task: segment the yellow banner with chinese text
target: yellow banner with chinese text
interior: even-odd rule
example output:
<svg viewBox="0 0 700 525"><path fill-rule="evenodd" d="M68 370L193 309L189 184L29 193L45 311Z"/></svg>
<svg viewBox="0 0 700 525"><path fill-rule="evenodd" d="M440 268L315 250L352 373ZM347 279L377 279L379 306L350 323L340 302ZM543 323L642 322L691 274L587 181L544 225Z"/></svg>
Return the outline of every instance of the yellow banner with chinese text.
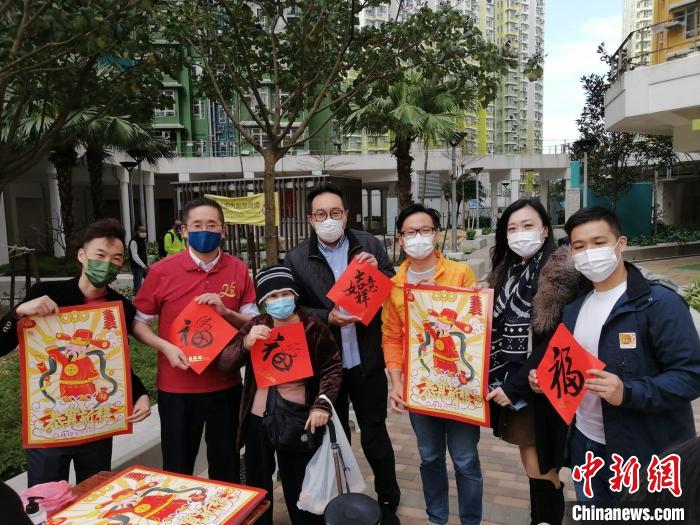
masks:
<svg viewBox="0 0 700 525"><path fill-rule="evenodd" d="M216 195L206 194L205 197L209 198L220 204L223 210L226 224L236 224L258 226L265 226L265 198L263 193L242 197L225 197ZM280 223L280 218L279 193L275 191L275 224L277 227Z"/></svg>

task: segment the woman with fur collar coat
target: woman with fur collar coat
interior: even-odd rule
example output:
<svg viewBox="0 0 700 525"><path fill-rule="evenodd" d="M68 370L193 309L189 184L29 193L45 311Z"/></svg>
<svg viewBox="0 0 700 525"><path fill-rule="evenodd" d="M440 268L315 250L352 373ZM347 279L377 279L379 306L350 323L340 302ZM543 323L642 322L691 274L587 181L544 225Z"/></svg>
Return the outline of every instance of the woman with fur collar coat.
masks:
<svg viewBox="0 0 700 525"><path fill-rule="evenodd" d="M532 523L561 524L564 512L563 486L557 470L568 465L565 461L567 426L544 396L533 393L528 382L528 372L538 366L560 321L563 307L577 295L581 276L575 269L568 247L556 248L551 225L545 209L537 199L520 199L507 208L497 226L496 244L492 250L492 271L488 278L489 287L494 288L494 312L489 380L491 391L487 397L491 402L491 420L495 435L508 442L519 446L523 465L529 478Z"/></svg>

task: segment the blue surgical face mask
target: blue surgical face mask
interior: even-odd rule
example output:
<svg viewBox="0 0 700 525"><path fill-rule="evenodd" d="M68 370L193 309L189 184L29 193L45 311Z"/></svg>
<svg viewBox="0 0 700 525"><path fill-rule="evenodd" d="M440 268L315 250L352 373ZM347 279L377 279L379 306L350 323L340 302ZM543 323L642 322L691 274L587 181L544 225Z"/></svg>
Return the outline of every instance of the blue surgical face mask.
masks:
<svg viewBox="0 0 700 525"><path fill-rule="evenodd" d="M296 306L294 296L287 296L276 299L266 301L266 312L276 319L281 320L289 318L293 313Z"/></svg>
<svg viewBox="0 0 700 525"><path fill-rule="evenodd" d="M203 231L190 231L187 238L188 244L196 251L204 254L212 252L219 248L221 240L221 232Z"/></svg>

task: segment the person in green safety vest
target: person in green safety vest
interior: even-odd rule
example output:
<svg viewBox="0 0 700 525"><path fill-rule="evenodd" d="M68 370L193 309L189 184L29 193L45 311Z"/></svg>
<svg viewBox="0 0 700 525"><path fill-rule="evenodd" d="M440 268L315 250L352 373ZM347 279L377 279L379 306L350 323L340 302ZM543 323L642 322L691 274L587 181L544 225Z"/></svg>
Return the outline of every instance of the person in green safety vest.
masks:
<svg viewBox="0 0 700 525"><path fill-rule="evenodd" d="M164 246L167 256L177 254L185 249L186 243L181 233L182 222L178 219L175 222L173 227L165 233L164 240Z"/></svg>

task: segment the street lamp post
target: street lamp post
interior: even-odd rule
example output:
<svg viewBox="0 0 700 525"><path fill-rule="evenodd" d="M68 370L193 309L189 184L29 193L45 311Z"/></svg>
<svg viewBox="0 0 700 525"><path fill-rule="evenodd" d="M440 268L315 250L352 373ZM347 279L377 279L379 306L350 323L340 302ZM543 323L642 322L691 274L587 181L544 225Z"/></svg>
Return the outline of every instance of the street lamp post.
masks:
<svg viewBox="0 0 700 525"><path fill-rule="evenodd" d="M127 154L133 158L137 162L139 175L139 203L140 221L142 225L146 226L147 231L150 225L147 225L145 205L145 194L143 176L141 165L147 154L146 150L136 149L127 150Z"/></svg>
<svg viewBox="0 0 700 525"><path fill-rule="evenodd" d="M449 140L452 150L451 194L451 234L452 250L456 252L457 244L457 234L456 230L457 214L456 196L457 188L457 161L456 148L462 141L466 137L466 133L460 132L455 132Z"/></svg>
<svg viewBox="0 0 700 525"><path fill-rule="evenodd" d="M476 192L476 229L479 229L480 225L480 206L479 183L479 175L483 168L484 167L472 167L470 169L475 176Z"/></svg>
<svg viewBox="0 0 700 525"><path fill-rule="evenodd" d="M134 226L134 219L133 196L131 180L131 173L136 166L137 166L137 162L131 161L121 161L120 164L127 172L129 176L128 191L130 219L132 229ZM126 232L129 234L131 232Z"/></svg>

